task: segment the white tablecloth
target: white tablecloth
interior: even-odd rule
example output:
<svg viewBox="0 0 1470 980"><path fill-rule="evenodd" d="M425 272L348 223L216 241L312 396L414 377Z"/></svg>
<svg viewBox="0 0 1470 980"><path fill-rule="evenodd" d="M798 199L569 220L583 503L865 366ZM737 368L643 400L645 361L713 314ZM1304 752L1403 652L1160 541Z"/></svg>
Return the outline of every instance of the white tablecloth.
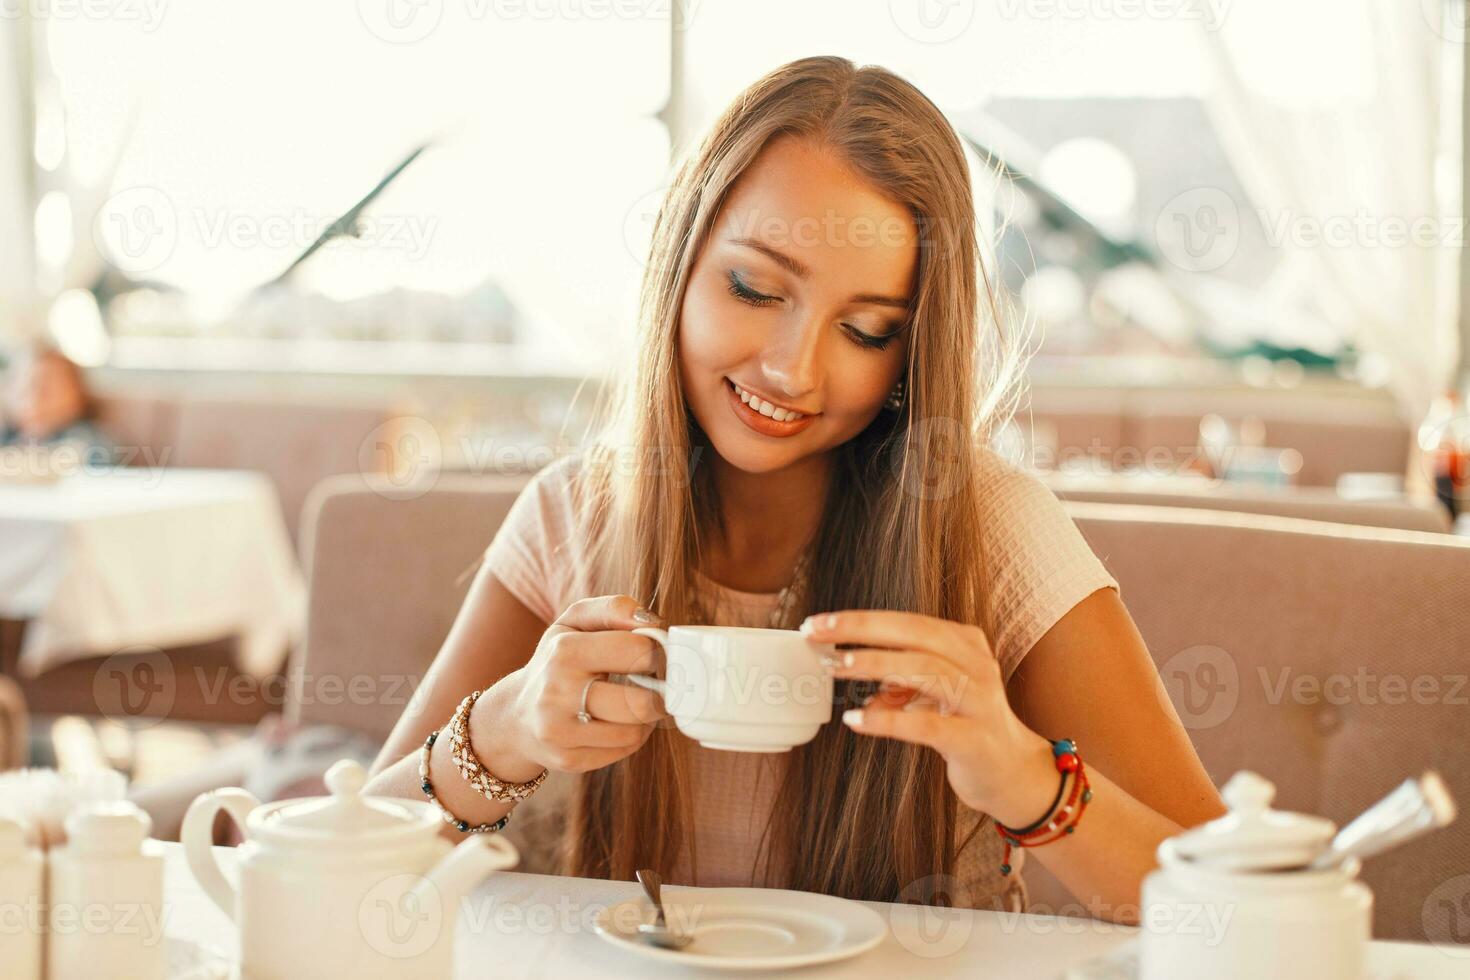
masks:
<svg viewBox="0 0 1470 980"><path fill-rule="evenodd" d="M239 635L239 669L261 677L280 667L288 644L299 635L305 591L274 487L266 476L252 472L145 468L112 468L78 472L52 484L0 484L0 617L29 620L21 653L21 671L30 676L67 661L122 651L170 647Z"/></svg>
<svg viewBox="0 0 1470 980"><path fill-rule="evenodd" d="M456 943L456 978L562 978L735 976L652 961L609 945L589 926L596 909L641 895L638 884L502 871L487 878L462 905ZM888 922L890 933L880 946L851 960L801 969L800 977L898 980L944 978L1003 980L1061 980L1068 971L1135 939L1139 930L1101 921L868 902ZM166 842L165 934L234 953L233 926L196 885L186 866L181 845ZM1371 980L1462 980L1470 971L1470 958L1427 944L1374 942L1370 951ZM227 875L234 879L234 848L215 848ZM314 963L318 977L333 977L330 963Z"/></svg>

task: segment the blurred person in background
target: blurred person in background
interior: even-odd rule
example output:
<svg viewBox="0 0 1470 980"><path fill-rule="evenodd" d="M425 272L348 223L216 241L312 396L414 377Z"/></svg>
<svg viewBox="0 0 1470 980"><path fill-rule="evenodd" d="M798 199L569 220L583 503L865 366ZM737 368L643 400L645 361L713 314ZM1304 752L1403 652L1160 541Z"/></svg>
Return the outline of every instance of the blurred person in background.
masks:
<svg viewBox="0 0 1470 980"><path fill-rule="evenodd" d="M87 464L106 465L115 461L116 447L95 423L95 406L81 368L57 349L37 348L15 359L5 374L3 386L3 410L0 414L0 447L37 447L54 448L66 445L77 446Z"/></svg>

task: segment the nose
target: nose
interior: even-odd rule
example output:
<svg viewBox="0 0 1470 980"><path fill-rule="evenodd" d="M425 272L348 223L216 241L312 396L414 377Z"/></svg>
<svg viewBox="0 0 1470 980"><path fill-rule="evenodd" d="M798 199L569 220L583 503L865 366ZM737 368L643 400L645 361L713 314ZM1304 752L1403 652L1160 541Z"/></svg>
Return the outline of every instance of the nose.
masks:
<svg viewBox="0 0 1470 980"><path fill-rule="evenodd" d="M776 334L771 347L767 350L763 366L765 376L769 379L775 393L795 401L803 398L817 386L820 366L819 351L822 335L822 321L816 315L793 323Z"/></svg>

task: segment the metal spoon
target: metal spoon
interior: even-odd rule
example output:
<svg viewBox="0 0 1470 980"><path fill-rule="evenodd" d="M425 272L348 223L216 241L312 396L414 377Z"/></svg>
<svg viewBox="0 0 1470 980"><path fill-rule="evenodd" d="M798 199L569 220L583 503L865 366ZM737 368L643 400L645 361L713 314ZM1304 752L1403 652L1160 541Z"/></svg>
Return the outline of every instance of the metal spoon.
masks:
<svg viewBox="0 0 1470 980"><path fill-rule="evenodd" d="M1362 813L1335 835L1329 846L1307 866L1310 871L1337 866L1351 856L1363 860L1405 843L1431 830L1446 826L1456 818L1456 806L1439 774L1431 769L1418 777L1408 779L1387 796Z"/></svg>
<svg viewBox="0 0 1470 980"><path fill-rule="evenodd" d="M651 869L639 869L634 873L656 910L656 920L652 923L639 923L638 932L649 942L660 947L677 950L686 946L693 940L693 936L681 933L669 927L666 922L665 912L661 900L661 877Z"/></svg>

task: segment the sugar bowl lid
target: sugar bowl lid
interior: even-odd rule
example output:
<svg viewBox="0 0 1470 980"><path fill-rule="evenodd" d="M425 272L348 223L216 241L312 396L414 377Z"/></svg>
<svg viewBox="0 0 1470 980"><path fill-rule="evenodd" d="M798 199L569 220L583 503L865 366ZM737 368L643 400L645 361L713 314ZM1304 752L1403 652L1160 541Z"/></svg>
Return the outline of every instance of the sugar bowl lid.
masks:
<svg viewBox="0 0 1470 980"><path fill-rule="evenodd" d="M1229 871L1263 871L1309 864L1326 846L1337 829L1332 821L1322 817L1272 809L1270 805L1275 793L1275 785L1254 772L1241 770L1223 786L1222 794L1230 813L1171 838L1173 850L1181 857L1212 868Z"/></svg>
<svg viewBox="0 0 1470 980"><path fill-rule="evenodd" d="M333 764L324 776L330 795L288 800L265 805L252 814L253 830L275 843L294 844L361 846L366 843L389 843L413 837L436 828L438 817L431 807L418 801L362 794L368 773L355 759L345 758Z"/></svg>

